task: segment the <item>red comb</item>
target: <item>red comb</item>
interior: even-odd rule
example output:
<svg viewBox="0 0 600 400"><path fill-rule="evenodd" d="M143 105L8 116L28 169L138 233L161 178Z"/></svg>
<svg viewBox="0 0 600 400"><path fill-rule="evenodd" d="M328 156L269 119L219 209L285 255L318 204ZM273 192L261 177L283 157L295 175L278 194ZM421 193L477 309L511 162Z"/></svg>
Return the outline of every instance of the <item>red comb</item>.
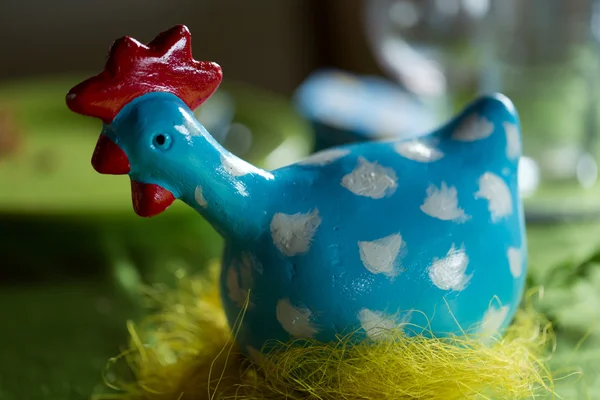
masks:
<svg viewBox="0 0 600 400"><path fill-rule="evenodd" d="M112 46L103 72L78 84L67 94L67 104L70 109L77 113L102 119L106 123L110 123L124 106L134 99L149 92L167 92L178 96L192 111L205 101L218 87L222 78L222 70L217 63L197 61L192 58L191 43L191 34L186 26L177 25L159 35L146 46L134 39L126 36L115 41Z"/></svg>

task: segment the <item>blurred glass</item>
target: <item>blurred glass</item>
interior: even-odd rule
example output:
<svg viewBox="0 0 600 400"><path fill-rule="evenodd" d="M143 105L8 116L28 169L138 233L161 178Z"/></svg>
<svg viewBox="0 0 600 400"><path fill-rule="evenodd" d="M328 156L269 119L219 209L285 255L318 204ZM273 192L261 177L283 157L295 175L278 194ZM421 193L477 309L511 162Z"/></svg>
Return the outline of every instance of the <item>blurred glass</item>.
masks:
<svg viewBox="0 0 600 400"><path fill-rule="evenodd" d="M525 180L530 184L523 188L529 217L543 218L588 216L600 213L600 186L598 180L598 106L600 67L598 56L598 0L502 0L495 3L494 18L495 65L486 72L495 90L501 91L512 99L520 113L523 132L524 158L521 165L522 187Z"/></svg>
<svg viewBox="0 0 600 400"><path fill-rule="evenodd" d="M598 106L600 70L599 55L600 20L597 0L367 0L365 4L367 32L374 52L381 66L401 84L436 110L441 123L482 92L503 92L514 102L520 114L523 132L523 155L519 172L520 185L528 218L555 219L600 216L600 185L598 181Z"/></svg>
<svg viewBox="0 0 600 400"><path fill-rule="evenodd" d="M410 92L425 101L438 112L439 122L452 115L460 104L470 100L484 83L482 73L486 68L493 53L492 49L484 45L489 39L489 0L366 0L366 28L371 47L377 60L384 70Z"/></svg>

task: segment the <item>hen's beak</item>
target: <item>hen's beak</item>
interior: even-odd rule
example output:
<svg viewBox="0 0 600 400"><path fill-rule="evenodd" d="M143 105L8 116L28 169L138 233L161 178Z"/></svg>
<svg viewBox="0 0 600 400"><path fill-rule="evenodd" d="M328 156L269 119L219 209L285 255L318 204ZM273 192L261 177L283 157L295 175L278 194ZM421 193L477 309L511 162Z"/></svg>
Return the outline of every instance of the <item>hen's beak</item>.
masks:
<svg viewBox="0 0 600 400"><path fill-rule="evenodd" d="M130 170L130 166L128 158L124 151L109 138L101 133L92 157L92 167L98 172L102 174L121 175L128 174Z"/></svg>

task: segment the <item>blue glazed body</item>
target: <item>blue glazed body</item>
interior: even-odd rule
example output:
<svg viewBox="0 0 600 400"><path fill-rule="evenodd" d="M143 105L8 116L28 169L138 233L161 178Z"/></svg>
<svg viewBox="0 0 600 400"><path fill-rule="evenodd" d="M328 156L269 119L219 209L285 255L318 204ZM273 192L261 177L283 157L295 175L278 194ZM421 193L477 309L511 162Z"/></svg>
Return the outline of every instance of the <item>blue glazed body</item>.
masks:
<svg viewBox="0 0 600 400"><path fill-rule="evenodd" d="M517 187L517 167L520 154L519 119L510 101L501 95L484 97L469 105L462 114L436 131L414 140L395 142L368 142L329 149L301 162L273 171L263 171L228 153L195 120L191 111L173 94L155 93L140 97L127 105L103 132L128 154L132 180L160 185L201 213L226 239L221 278L222 300L230 323L236 320L248 296L249 304L237 339L241 347L251 353L269 341L310 337L322 341L334 340L336 335L354 331L376 338L386 329L408 323L429 328L433 334L443 335L477 329L486 337L508 326L520 302L526 273L527 255L522 206ZM156 134L167 134L166 144L157 145Z"/></svg>

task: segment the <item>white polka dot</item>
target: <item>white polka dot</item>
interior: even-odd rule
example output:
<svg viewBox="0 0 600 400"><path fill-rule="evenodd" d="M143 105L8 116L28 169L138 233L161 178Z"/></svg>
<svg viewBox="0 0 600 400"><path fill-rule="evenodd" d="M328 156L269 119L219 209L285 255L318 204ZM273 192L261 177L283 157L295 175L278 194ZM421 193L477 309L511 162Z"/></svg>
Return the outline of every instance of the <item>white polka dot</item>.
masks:
<svg viewBox="0 0 600 400"><path fill-rule="evenodd" d="M189 130L188 129L185 125L175 125L174 128L180 133L184 135L189 136L191 135Z"/></svg>
<svg viewBox="0 0 600 400"><path fill-rule="evenodd" d="M493 222L497 222L502 219L512 214L513 211L511 191L502 178L492 173L488 172L479 177L479 191L475 194L475 198L478 199L482 198L488 201L488 208L491 214L491 218Z"/></svg>
<svg viewBox="0 0 600 400"><path fill-rule="evenodd" d="M308 213L287 214L279 213L275 214L271 222L270 227L273 242L282 253L288 256L292 256L308 252L312 240L321 221L318 210L316 209Z"/></svg>
<svg viewBox="0 0 600 400"><path fill-rule="evenodd" d="M248 297L248 293L253 284L252 269L241 267L241 285L240 282L240 277L235 268L235 261L232 261L231 265L229 266L226 284L229 298L240 308L245 306ZM248 308L252 308L253 306L252 302L249 301Z"/></svg>
<svg viewBox="0 0 600 400"><path fill-rule="evenodd" d="M252 173L263 177L270 180L274 179L273 175L269 172L260 169L255 167L251 164L245 161L230 154L229 155L221 154L220 157L222 165L222 169L231 176L236 177L240 177Z"/></svg>
<svg viewBox="0 0 600 400"><path fill-rule="evenodd" d="M518 159L521 154L521 143L519 131L517 125L511 123L505 122L503 125L505 131L506 137L506 155L509 159L514 160Z"/></svg>
<svg viewBox="0 0 600 400"><path fill-rule="evenodd" d="M334 161L344 157L351 152L348 149L334 148L331 149L324 150L316 153L299 162L299 164L304 165L308 165L323 166L331 163Z"/></svg>
<svg viewBox="0 0 600 400"><path fill-rule="evenodd" d="M413 140L409 141L399 142L394 145L395 152L408 159L415 161L427 163L436 161L444 157L444 154L439 150L418 140Z"/></svg>
<svg viewBox="0 0 600 400"><path fill-rule="evenodd" d="M245 175L251 172L251 169L248 163L244 162L240 159L231 157L227 157L221 154L221 161L223 168L229 175L237 177Z"/></svg>
<svg viewBox="0 0 600 400"><path fill-rule="evenodd" d="M373 311L363 307L358 314L358 318L362 327L371 339L379 339L383 337L388 333L393 332L396 328L396 321L388 315L378 311Z"/></svg>
<svg viewBox="0 0 600 400"><path fill-rule="evenodd" d="M390 168L383 167L376 162L372 163L359 156L357 166L353 171L342 178L341 185L355 194L360 196L369 197L375 199L380 199L393 194L397 188L397 177L395 171Z"/></svg>
<svg viewBox="0 0 600 400"><path fill-rule="evenodd" d="M181 116L185 119L185 124L188 126L193 126L197 124L198 123L196 119L187 111L183 107L179 107L178 110L179 111Z"/></svg>
<svg viewBox="0 0 600 400"><path fill-rule="evenodd" d="M444 258L435 260L430 267L428 273L431 280L435 286L442 290L446 290L461 291L467 286L471 278L471 275L466 275L466 270L469 262L469 258L465 252L464 248L456 249L454 243Z"/></svg>
<svg viewBox="0 0 600 400"><path fill-rule="evenodd" d="M495 305L490 305L488 309L484 315L483 320L480 327L480 333L483 340L488 340L493 337L499 332L506 320L509 310L509 306L507 305L499 307L493 306Z"/></svg>
<svg viewBox="0 0 600 400"><path fill-rule="evenodd" d="M400 272L399 266L397 260L400 251L405 245L400 234L394 234L374 241L359 241L358 243L361 261L368 270L374 274L382 274L392 278L397 276Z"/></svg>
<svg viewBox="0 0 600 400"><path fill-rule="evenodd" d="M452 138L453 139L458 141L469 142L480 140L488 137L494 132L494 124L484 117L476 115L472 115L460 123L453 133Z"/></svg>
<svg viewBox="0 0 600 400"><path fill-rule="evenodd" d="M511 273L514 278L518 278L522 275L523 269L523 259L520 248L509 247L507 252L507 256Z"/></svg>
<svg viewBox="0 0 600 400"><path fill-rule="evenodd" d="M201 187L199 186L197 186L194 193L194 197L197 204L204 208L208 207L207 206L207 202L203 194L203 191Z"/></svg>
<svg viewBox="0 0 600 400"><path fill-rule="evenodd" d="M458 196L457 189L453 186L448 187L445 182L442 182L440 188L432 184L430 184L426 191L426 197L424 202L420 208L425 214L438 219L446 221L452 221L461 223L467 221L470 217L465 213L464 209L460 208L458 204Z"/></svg>
<svg viewBox="0 0 600 400"><path fill-rule="evenodd" d="M233 184L236 190L241 196L245 197L249 196L249 194L246 186L243 182L237 181Z"/></svg>
<svg viewBox="0 0 600 400"><path fill-rule="evenodd" d="M179 132L184 135L188 137L197 136L202 136L202 131L199 125L197 120L193 116L193 114L191 114L182 107L179 107L178 110L183 120L181 125L175 125L174 128Z"/></svg>
<svg viewBox="0 0 600 400"><path fill-rule="evenodd" d="M282 327L292 336L298 338L312 338L318 331L311 322L311 311L305 308L297 308L291 305L289 299L283 299L278 301L276 308L276 316Z"/></svg>

